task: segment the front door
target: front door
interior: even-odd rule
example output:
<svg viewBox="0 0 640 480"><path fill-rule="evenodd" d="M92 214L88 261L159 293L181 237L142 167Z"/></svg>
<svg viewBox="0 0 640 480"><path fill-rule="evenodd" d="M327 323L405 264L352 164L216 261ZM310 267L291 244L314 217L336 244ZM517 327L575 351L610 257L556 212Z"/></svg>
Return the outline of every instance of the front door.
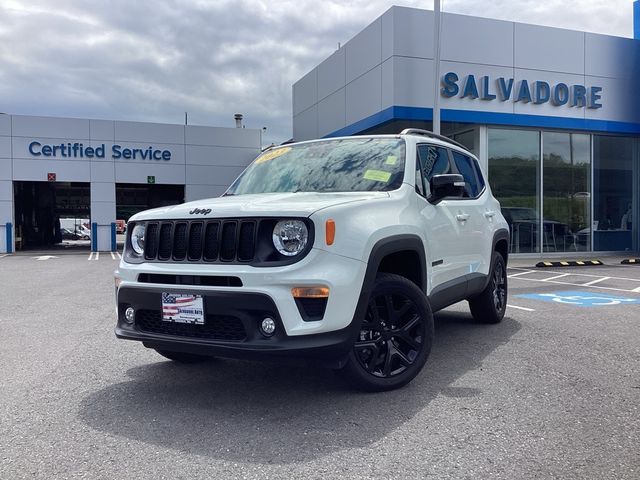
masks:
<svg viewBox="0 0 640 480"><path fill-rule="evenodd" d="M462 279L468 271L464 240L460 237L464 226L456 217L458 205L455 200L443 200L435 205L425 200L429 195L429 183L433 175L452 173L452 169L448 150L442 147L420 143L417 147L418 156L417 165L420 169L416 176L423 229L427 237L427 254L428 260L427 269L432 291L451 286Z"/></svg>

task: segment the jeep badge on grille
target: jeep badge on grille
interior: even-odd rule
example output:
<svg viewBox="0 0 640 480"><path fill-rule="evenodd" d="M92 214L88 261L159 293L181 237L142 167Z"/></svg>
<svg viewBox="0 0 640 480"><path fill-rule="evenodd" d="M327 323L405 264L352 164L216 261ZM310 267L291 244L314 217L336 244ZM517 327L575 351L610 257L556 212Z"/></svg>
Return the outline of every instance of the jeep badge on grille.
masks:
<svg viewBox="0 0 640 480"><path fill-rule="evenodd" d="M211 209L205 209L195 208L188 213L191 214L201 214L206 215L210 213L211 213Z"/></svg>

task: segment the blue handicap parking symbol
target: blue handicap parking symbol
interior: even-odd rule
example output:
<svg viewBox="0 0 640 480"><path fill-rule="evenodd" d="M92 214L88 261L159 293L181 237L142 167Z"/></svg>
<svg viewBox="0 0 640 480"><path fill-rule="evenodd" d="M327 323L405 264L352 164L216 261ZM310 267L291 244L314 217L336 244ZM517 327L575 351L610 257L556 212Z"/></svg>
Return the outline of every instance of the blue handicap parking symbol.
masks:
<svg viewBox="0 0 640 480"><path fill-rule="evenodd" d="M588 292L570 291L563 291L554 293L528 294L515 295L519 298L524 298L577 306L587 307L604 306L619 305L640 304L640 298L627 298L614 295Z"/></svg>

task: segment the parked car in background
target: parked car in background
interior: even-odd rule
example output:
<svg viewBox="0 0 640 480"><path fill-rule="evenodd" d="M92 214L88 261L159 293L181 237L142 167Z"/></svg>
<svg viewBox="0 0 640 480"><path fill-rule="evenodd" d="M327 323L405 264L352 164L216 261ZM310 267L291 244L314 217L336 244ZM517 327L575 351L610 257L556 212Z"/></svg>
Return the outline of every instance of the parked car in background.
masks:
<svg viewBox="0 0 640 480"><path fill-rule="evenodd" d="M64 240L79 240L83 238L79 235L80 234L75 233L70 230L66 228L61 228L61 238Z"/></svg>
<svg viewBox="0 0 640 480"><path fill-rule="evenodd" d="M119 234L124 234L126 231L126 221L121 219L117 219L119 220L116 220L116 233Z"/></svg>
<svg viewBox="0 0 640 480"><path fill-rule="evenodd" d="M83 225L79 225L76 229L75 233L79 236L80 239L86 240L90 240L91 236L91 230L85 226Z"/></svg>

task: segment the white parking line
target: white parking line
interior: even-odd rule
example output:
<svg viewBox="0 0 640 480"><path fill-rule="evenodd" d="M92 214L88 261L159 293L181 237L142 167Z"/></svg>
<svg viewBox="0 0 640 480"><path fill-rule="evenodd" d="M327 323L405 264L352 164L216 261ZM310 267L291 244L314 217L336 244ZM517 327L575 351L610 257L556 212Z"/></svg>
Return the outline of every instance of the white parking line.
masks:
<svg viewBox="0 0 640 480"><path fill-rule="evenodd" d="M0 254L0 258L3 258L9 255L7 254L2 254L1 256Z"/></svg>
<svg viewBox="0 0 640 480"><path fill-rule="evenodd" d="M552 280L550 281L530 278L523 277L517 279L520 280L536 282L551 284L566 285L582 287L585 287L585 284L557 281ZM599 289L603 290L624 292L631 293L640 293L640 287L633 289L626 289L610 287L605 287L597 285L591 285L587 288Z"/></svg>
<svg viewBox="0 0 640 480"><path fill-rule="evenodd" d="M122 259L122 257L120 253L118 252L116 252L116 256L117 255L119 259Z"/></svg>
<svg viewBox="0 0 640 480"><path fill-rule="evenodd" d="M530 273L535 271L547 273L552 274L560 274L564 272L556 271L551 271L544 269L539 269L535 270L527 269L519 267L509 267L508 270L514 270L523 271L523 273ZM573 275L589 277L594 278L601 278L602 276L601 274L599 275L580 273L574 272L566 275ZM640 282L640 279L636 278L618 277L609 277L618 280L625 280L635 282Z"/></svg>
<svg viewBox="0 0 640 480"><path fill-rule="evenodd" d="M93 253L92 251L89 255L88 259L86 260L90 261L93 260L94 251Z"/></svg>
<svg viewBox="0 0 640 480"><path fill-rule="evenodd" d="M99 252L94 252L96 253L95 258L96 262L99 258Z"/></svg>
<svg viewBox="0 0 640 480"><path fill-rule="evenodd" d="M544 279L541 281L551 281L560 278L565 277L570 275L572 274L564 273L566 274L561 274Z"/></svg>
<svg viewBox="0 0 640 480"><path fill-rule="evenodd" d="M592 281L588 282L583 285L587 286L590 286L603 281L610 279L612 277L601 277L603 278L596 279Z"/></svg>
<svg viewBox="0 0 640 480"><path fill-rule="evenodd" d="M528 274L534 272L533 270L528 270L530 271L525 271L510 275L508 275L508 278L512 278L517 277L519 276Z"/></svg>
<svg viewBox="0 0 640 480"><path fill-rule="evenodd" d="M110 254L113 260L115 260L115 257L114 252L110 252Z"/></svg>
<svg viewBox="0 0 640 480"><path fill-rule="evenodd" d="M509 308L512 308L521 310L530 312L534 312L536 310L529 308L523 307L507 304L508 309Z"/></svg>

